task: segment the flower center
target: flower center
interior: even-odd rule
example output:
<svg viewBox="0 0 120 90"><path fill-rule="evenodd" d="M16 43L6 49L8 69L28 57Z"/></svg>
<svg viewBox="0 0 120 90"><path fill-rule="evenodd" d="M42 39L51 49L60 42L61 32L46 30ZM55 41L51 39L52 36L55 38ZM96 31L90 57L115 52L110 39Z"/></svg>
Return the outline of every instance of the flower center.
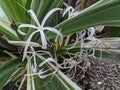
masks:
<svg viewBox="0 0 120 90"><path fill-rule="evenodd" d="M39 29L40 30L42 31L43 29L44 28L40 26Z"/></svg>

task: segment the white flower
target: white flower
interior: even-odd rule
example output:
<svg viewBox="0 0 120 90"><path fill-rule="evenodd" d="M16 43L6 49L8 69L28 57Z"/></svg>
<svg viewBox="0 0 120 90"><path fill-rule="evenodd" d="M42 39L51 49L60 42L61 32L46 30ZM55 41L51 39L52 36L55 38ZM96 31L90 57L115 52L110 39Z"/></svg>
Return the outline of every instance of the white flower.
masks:
<svg viewBox="0 0 120 90"><path fill-rule="evenodd" d="M47 20L54 12L58 10L63 10L60 8L55 8L51 10L45 15L45 16L42 21L40 25L38 18L37 20L37 17L33 11L34 10L29 9L31 10L28 10L28 14L29 12L31 16L34 21L35 21L36 25L28 24L21 24L18 28L18 32L23 35L26 35L26 33L25 33L19 29L22 28L26 27L35 29L35 31L31 33L31 34L26 41L26 45L24 49L23 56L23 60L24 60L27 53L27 49L28 49L30 43L33 36L34 35L37 33L39 33L41 37L42 49L46 49L47 47L47 42L44 32L46 30L50 31L59 35L60 35L61 39L62 38L62 34L60 33L61 32L56 29L52 27L44 27L44 25Z"/></svg>
<svg viewBox="0 0 120 90"><path fill-rule="evenodd" d="M64 12L62 16L64 17L68 12L68 19L74 16L78 15L79 11L76 11L72 6L68 6L65 2L64 5L66 6L66 10Z"/></svg>
<svg viewBox="0 0 120 90"><path fill-rule="evenodd" d="M94 27L90 27L89 29L88 27L88 35L87 39L93 41L97 40L96 39L94 35L95 35L95 31L96 31Z"/></svg>

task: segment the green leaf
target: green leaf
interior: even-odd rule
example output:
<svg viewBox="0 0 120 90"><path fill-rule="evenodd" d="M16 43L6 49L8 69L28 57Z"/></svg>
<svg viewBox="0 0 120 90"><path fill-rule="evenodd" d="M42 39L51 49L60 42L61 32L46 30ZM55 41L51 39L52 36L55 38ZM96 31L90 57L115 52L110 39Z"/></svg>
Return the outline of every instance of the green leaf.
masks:
<svg viewBox="0 0 120 90"><path fill-rule="evenodd" d="M120 61L120 38L118 37L111 37L107 38L102 38L100 39L102 43L103 42L106 46L106 48L100 50L96 50L95 56L98 57L100 57L102 55L102 58L107 58ZM103 54L101 54L101 53L102 53Z"/></svg>
<svg viewBox="0 0 120 90"><path fill-rule="evenodd" d="M17 51L18 50L17 47L14 46L10 44L4 39L0 36L0 49L5 50L13 51Z"/></svg>
<svg viewBox="0 0 120 90"><path fill-rule="evenodd" d="M24 23L27 22L27 14L26 11L24 10L24 8L23 8L25 4L24 3L26 2L23 2L23 0L1 0L0 3L1 4L2 8L5 11L6 15L7 15L11 22L12 20L16 22L21 22ZM21 6L23 6L22 8ZM20 5L17 4L20 4ZM20 6L20 5L22 5Z"/></svg>
<svg viewBox="0 0 120 90"><path fill-rule="evenodd" d="M0 49L0 60L4 60L4 58L11 58L10 57L10 56L4 52L4 51ZM6 60L7 59L5 59L5 60Z"/></svg>
<svg viewBox="0 0 120 90"><path fill-rule="evenodd" d="M79 32L79 31L92 26L101 25L107 25L120 26L120 0L100 0L100 1L84 10L80 12L77 16L73 17L72 18L61 23L56 26L55 27L55 28L60 29L62 28L62 33L65 34L71 33L74 32Z"/></svg>
<svg viewBox="0 0 120 90"><path fill-rule="evenodd" d="M69 88L71 90L82 90L78 85L65 75L63 72L59 71L58 73L60 77L63 81Z"/></svg>
<svg viewBox="0 0 120 90"><path fill-rule="evenodd" d="M6 37L13 40L20 40L17 35L15 31L10 27L10 23L11 24L7 17L1 8L0 9L0 33L6 35L4 36L8 36Z"/></svg>
<svg viewBox="0 0 120 90"><path fill-rule="evenodd" d="M30 9L31 4L32 0L27 0L26 1L25 5L27 10ZM24 1L25 1L25 0L24 0Z"/></svg>
<svg viewBox="0 0 120 90"><path fill-rule="evenodd" d="M5 24L0 21L0 32L6 36L10 39L13 40L18 40L16 41L20 40L15 32L14 30L13 32L13 29L9 27L9 26Z"/></svg>
<svg viewBox="0 0 120 90"><path fill-rule="evenodd" d="M63 0L40 0L40 2L37 8L37 12L36 13L38 17L39 21L40 19L40 22L47 13L49 11L54 8L57 8L62 1Z"/></svg>
<svg viewBox="0 0 120 90"><path fill-rule="evenodd" d="M120 50L112 49L111 48L108 52L104 51L102 51L102 58L106 58L111 59L118 61L120 61ZM96 50L95 56L99 58L100 58L100 51L98 50Z"/></svg>
<svg viewBox="0 0 120 90"><path fill-rule="evenodd" d="M13 59L6 63L2 65L0 65L0 90L2 90L2 89L6 84L7 82L10 78L13 73L18 67L20 64L21 63L20 58L17 58Z"/></svg>
<svg viewBox="0 0 120 90"><path fill-rule="evenodd" d="M78 86L71 80L65 75L60 71L57 72L59 73L55 75L51 78L52 77L48 77L44 79L39 79L38 77L36 78L35 76L35 84L36 90L83 90Z"/></svg>
<svg viewBox="0 0 120 90"><path fill-rule="evenodd" d="M66 88L67 87L63 85L63 81L62 83L60 77L59 79L57 74L55 74L55 75L47 77L43 79L41 79L37 76L34 77L35 89L38 90L69 90ZM47 63L43 65L45 66L41 67L45 69L43 70L47 70L47 69L52 67ZM37 61L38 66L42 61L38 56ZM40 69L41 69L41 68L40 67ZM51 70L52 70L52 69L51 68Z"/></svg>
<svg viewBox="0 0 120 90"><path fill-rule="evenodd" d="M35 78L35 84L36 90L68 90L61 82L55 75L51 80L50 77L44 78L46 79L42 79L40 80L39 78Z"/></svg>
<svg viewBox="0 0 120 90"><path fill-rule="evenodd" d="M6 62L8 62L6 61L11 59L11 57L2 50L0 50L0 65Z"/></svg>
<svg viewBox="0 0 120 90"><path fill-rule="evenodd" d="M120 27L110 27L108 31L109 32L107 32L109 37L120 37Z"/></svg>
<svg viewBox="0 0 120 90"><path fill-rule="evenodd" d="M13 20L17 26L19 23L28 23L30 19L30 17L25 9L26 9L26 3L28 2L21 0L1 0L0 3L2 7L2 8L9 19L12 24ZM22 36L18 33L17 33L20 38L23 39L24 39L24 36ZM29 30L25 28L24 31L26 32ZM7 28L4 30L8 31L10 29Z"/></svg>

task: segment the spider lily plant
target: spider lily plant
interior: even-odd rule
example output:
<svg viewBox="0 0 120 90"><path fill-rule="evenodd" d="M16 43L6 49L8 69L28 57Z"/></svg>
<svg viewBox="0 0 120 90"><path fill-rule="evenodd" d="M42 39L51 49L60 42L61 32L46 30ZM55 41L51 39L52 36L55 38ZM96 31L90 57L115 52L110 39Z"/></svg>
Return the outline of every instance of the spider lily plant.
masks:
<svg viewBox="0 0 120 90"><path fill-rule="evenodd" d="M103 58L107 56L107 58L111 58L111 55L115 55L115 54L119 55L119 50L116 50L118 45L112 44L120 40L115 33L111 38L107 38L101 39L96 38L96 27L99 25L104 25L113 26L119 28L120 24L120 0L102 0L83 10L77 11L73 7L63 3L64 0L23 0L25 1L17 0L0 0L0 12L3 14L0 14L0 51L1 55L0 66L0 90L3 90L7 85L12 83L16 84L20 83L18 89L18 90L22 89L31 90L82 90L76 83L71 80L76 77L77 67L81 70L77 76L80 78L82 78L81 74L85 72L91 65L93 60L98 57ZM95 53L99 51L105 53L105 55L100 54L98 55ZM74 42L70 41L74 34ZM63 5L67 6L63 9L61 6ZM70 76L70 72L74 72L72 76ZM120 31L118 30L115 32L119 33ZM117 39L114 41L112 37ZM113 29L108 32L111 33ZM4 58L6 61L2 62ZM106 51L110 53L103 52ZM92 57L94 59L89 59ZM108 44L105 43L108 42ZM63 17L68 17L66 18ZM118 44L120 43L115 43Z"/></svg>

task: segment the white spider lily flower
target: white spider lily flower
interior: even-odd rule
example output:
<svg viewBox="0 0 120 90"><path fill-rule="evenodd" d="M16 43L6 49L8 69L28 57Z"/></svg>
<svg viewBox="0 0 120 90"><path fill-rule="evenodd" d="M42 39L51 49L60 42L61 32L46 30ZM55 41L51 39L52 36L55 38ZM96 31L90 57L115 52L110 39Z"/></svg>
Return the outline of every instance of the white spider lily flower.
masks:
<svg viewBox="0 0 120 90"><path fill-rule="evenodd" d="M95 34L96 29L94 27L90 27L89 29L88 27L88 34L87 32L88 36L86 39L86 40L90 40L90 41L86 43L84 41L84 47L87 48L99 46L101 47L102 41L101 43L100 39L98 39L94 36Z"/></svg>
<svg viewBox="0 0 120 90"><path fill-rule="evenodd" d="M37 17L33 11L34 10L29 9L31 10L28 10L28 14L29 12L31 16L34 21L35 21L36 25L28 24L22 24L18 27L18 31L21 35L25 35L27 34L22 31L21 32L21 28L26 28L26 27L35 29L35 31L30 35L26 41L26 45L23 53L23 60L24 60L27 53L27 50L31 41L32 37L37 33L40 33L42 46L42 49L46 49L47 47L47 42L44 31L47 30L51 32L56 33L58 36L59 34L62 39L62 34L60 33L61 32L56 29L52 27L44 27L44 25L47 20L55 11L62 10L61 8L55 8L51 10L50 10L45 16L42 21L40 25L38 18L37 20Z"/></svg>
<svg viewBox="0 0 120 90"><path fill-rule="evenodd" d="M89 29L88 27L88 35L87 39L92 41L96 41L97 39L93 36L95 35L95 31L96 31L94 27L90 27Z"/></svg>
<svg viewBox="0 0 120 90"><path fill-rule="evenodd" d="M47 48L47 42L43 31L46 30L50 31L59 35L60 35L61 38L62 36L62 34L60 33L61 32L56 29L52 27L44 27L44 25L47 20L50 16L51 15L56 11L59 10L63 10L60 8L55 8L51 10L50 10L43 19L41 23L41 25L39 22L37 18L37 17L33 11L34 10L28 10L28 14L29 12L31 16L37 25L36 27L36 25L28 24L21 24L18 28L18 32L23 35L26 35L26 33L25 33L19 29L25 27L34 28L35 30L39 30L41 37L42 44L42 48L45 49Z"/></svg>
<svg viewBox="0 0 120 90"><path fill-rule="evenodd" d="M79 12L75 10L72 6L68 6L65 2L64 5L66 6L66 10L64 12L62 16L63 18L68 12L68 19L74 16L78 15Z"/></svg>

